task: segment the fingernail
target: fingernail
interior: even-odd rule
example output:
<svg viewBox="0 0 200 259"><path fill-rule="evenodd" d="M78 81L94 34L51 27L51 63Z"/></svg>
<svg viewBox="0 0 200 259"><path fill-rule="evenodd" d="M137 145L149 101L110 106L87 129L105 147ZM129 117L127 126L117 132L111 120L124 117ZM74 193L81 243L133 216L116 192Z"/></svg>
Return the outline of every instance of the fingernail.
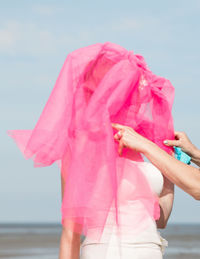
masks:
<svg viewBox="0 0 200 259"><path fill-rule="evenodd" d="M168 141L166 140L163 141L164 144L168 144Z"/></svg>

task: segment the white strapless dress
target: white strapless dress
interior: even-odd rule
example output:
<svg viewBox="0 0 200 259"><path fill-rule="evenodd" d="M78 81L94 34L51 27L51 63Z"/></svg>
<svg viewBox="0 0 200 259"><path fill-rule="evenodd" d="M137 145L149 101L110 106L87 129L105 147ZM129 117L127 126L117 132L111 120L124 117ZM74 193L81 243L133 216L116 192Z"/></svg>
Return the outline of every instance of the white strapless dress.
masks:
<svg viewBox="0 0 200 259"><path fill-rule="evenodd" d="M111 234L110 232L111 230L105 226L101 239L98 243L86 237L81 246L81 259L162 259L163 257L164 250L167 245L167 241L161 237L157 229L155 221L150 217L146 218L147 227L140 231L135 234L131 232L127 236L127 230L125 235L120 237L120 249L119 246L119 242L118 237L116 233L117 229L113 228ZM160 171L152 164L148 162L137 162L129 160L132 163L136 163L139 167L149 183L154 193L155 193L159 196L161 194L163 187L163 177ZM128 211L129 213L122 213L125 217L121 220L132 222L137 220L138 216L143 208L142 208L141 204L133 202L129 200L122 209L124 212ZM130 184L125 178L122 182L122 188L130 188ZM109 231L109 242L106 238ZM133 213L131 213L132 209ZM109 222L109 216L108 219Z"/></svg>

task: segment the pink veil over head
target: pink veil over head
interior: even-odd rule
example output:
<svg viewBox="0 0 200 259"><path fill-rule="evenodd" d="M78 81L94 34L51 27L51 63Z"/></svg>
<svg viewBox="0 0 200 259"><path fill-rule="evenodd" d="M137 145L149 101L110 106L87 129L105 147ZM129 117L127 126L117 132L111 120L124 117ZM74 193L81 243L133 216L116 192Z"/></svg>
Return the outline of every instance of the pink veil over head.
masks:
<svg viewBox="0 0 200 259"><path fill-rule="evenodd" d="M155 220L159 218L159 207L158 198L152 191L145 178L141 173L139 168L129 161L143 161L142 155L126 148L120 158L117 151L118 145L113 139L114 131L111 126L111 121L132 127L139 133L152 141L171 155L172 149L163 145L163 139L174 139L173 121L171 112L174 95L174 89L169 80L155 75L148 68L143 57L110 42L103 43L99 43L73 51L67 56L54 87L37 123L33 130L11 130L7 133L13 138L26 158L33 158L35 167L49 166L55 162L59 164L62 176L65 181L65 186L61 209L63 226L67 227L76 232L99 241L104 231L105 224L109 224L110 228L118 225L119 232L124 234L139 231L137 226L144 226L145 218L150 217ZM133 221L130 214L130 221L123 222L123 206L129 200L141 203L142 209L139 217ZM121 184L124 178L131 188L122 189Z"/></svg>

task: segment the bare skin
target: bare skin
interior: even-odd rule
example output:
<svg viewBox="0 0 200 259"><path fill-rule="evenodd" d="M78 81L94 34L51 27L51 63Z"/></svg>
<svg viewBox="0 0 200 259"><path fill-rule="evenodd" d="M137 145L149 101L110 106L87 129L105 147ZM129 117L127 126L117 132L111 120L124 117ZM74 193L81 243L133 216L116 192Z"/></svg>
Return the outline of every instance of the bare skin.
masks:
<svg viewBox="0 0 200 259"><path fill-rule="evenodd" d="M191 157L191 161L197 165L200 166L200 151L190 140L187 135L183 132L176 131L175 134L175 140L165 140L164 143L165 145L170 146L175 146L179 147L186 153Z"/></svg>
<svg viewBox="0 0 200 259"><path fill-rule="evenodd" d="M78 233L72 231L66 227L63 226L62 232L60 240L59 259L79 259L80 249L80 245L81 241L80 236ZM64 176L63 178L64 173L61 173L61 187L62 199L63 199L65 182ZM69 228L73 229L73 227L71 224L71 227ZM64 170L62 167L61 170ZM68 224L70 224L69 222ZM74 223L70 223L72 224Z"/></svg>
<svg viewBox="0 0 200 259"><path fill-rule="evenodd" d="M119 134L115 134L114 137L119 143L119 154L122 154L123 147L127 147L142 153L167 177L170 181L178 186L197 200L200 200L200 170L192 166L187 165L179 161L170 155L160 148L155 144L142 136L129 127L115 123L113 123L112 127L120 132L120 137ZM200 165L200 152L190 141L186 135L180 132L175 132L176 138L175 142L169 140L165 141L165 145L175 145L180 147L187 153L192 157L192 161L198 165Z"/></svg>

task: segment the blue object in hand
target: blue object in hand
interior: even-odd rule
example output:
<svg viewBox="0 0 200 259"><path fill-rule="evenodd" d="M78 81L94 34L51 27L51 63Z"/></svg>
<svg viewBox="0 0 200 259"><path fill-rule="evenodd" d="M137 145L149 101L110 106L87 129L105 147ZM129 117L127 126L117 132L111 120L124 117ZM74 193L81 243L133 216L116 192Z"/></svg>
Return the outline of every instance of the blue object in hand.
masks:
<svg viewBox="0 0 200 259"><path fill-rule="evenodd" d="M175 158L182 162L186 164L190 164L191 162L191 157L184 152L182 151L180 147L174 147L175 153Z"/></svg>

